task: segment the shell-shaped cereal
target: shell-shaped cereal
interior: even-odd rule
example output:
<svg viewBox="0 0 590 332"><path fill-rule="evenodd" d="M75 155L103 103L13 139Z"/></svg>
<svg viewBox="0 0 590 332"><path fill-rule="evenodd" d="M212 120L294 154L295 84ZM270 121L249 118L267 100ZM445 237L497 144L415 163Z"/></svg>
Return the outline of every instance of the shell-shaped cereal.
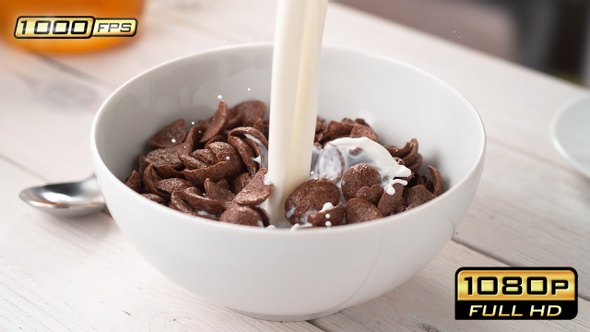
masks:
<svg viewBox="0 0 590 332"><path fill-rule="evenodd" d="M354 123L349 123L334 121L330 121L324 130L320 134L319 142L323 143L338 138L348 136L354 127Z"/></svg>
<svg viewBox="0 0 590 332"><path fill-rule="evenodd" d="M225 207L220 201L206 197L202 196L201 192L195 187L191 187L184 190L175 192L179 194L179 197L189 204L199 215L199 211L206 213L204 215L214 216L218 216L225 211Z"/></svg>
<svg viewBox="0 0 590 332"><path fill-rule="evenodd" d="M193 186L191 182L187 180L179 178L168 178L155 182L155 188L160 192L166 193L168 196L172 194L172 192L176 191L180 191Z"/></svg>
<svg viewBox="0 0 590 332"><path fill-rule="evenodd" d="M427 188L436 196L440 196L443 192L443 186L444 184L443 179L437 168L436 168L432 166L427 167L429 171L431 176L432 186L431 188Z"/></svg>
<svg viewBox="0 0 590 332"><path fill-rule="evenodd" d="M350 138L366 137L376 142L380 142L378 136L375 132L370 126L361 124L355 124L352 129L350 133Z"/></svg>
<svg viewBox="0 0 590 332"><path fill-rule="evenodd" d="M316 172L318 177L326 179L335 183L339 181L342 177L344 172L345 164L345 159L341 151L334 145L327 143L321 151L318 157L317 162Z"/></svg>
<svg viewBox="0 0 590 332"><path fill-rule="evenodd" d="M340 203L331 209L317 211L319 212L311 213L307 218L307 222L314 226L321 227L325 227L341 225L344 221L345 217L345 207Z"/></svg>
<svg viewBox="0 0 590 332"><path fill-rule="evenodd" d="M380 185L382 184L375 184L371 186L370 187L366 186L361 187L354 195L354 197L365 199L375 205L377 205L384 191L382 186Z"/></svg>
<svg viewBox="0 0 590 332"><path fill-rule="evenodd" d="M214 164L218 162L218 160L215 154L212 150L208 148L203 148L205 149L196 149L189 155L197 159L206 164L210 165Z"/></svg>
<svg viewBox="0 0 590 332"><path fill-rule="evenodd" d="M233 200L235 195L231 191L210 179L206 179L204 183L204 188L208 198L216 200L221 202L226 208L230 206Z"/></svg>
<svg viewBox="0 0 590 332"><path fill-rule="evenodd" d="M188 132L184 140L184 144L185 142L191 146L191 150L194 150L200 147L201 147L200 140L203 136L207 128L207 125L200 123L202 124L196 124L191 127Z"/></svg>
<svg viewBox="0 0 590 332"><path fill-rule="evenodd" d="M393 196L386 192L383 193L377 205L377 207L384 217L396 213L400 207L404 205L403 193L406 187L399 183L396 183L392 186L395 191Z"/></svg>
<svg viewBox="0 0 590 332"><path fill-rule="evenodd" d="M194 157L190 155L179 155L179 158L183 164L186 169L195 169L204 168L210 166L210 164L204 162L199 159Z"/></svg>
<svg viewBox="0 0 590 332"><path fill-rule="evenodd" d="M161 129L153 136L148 140L148 146L153 149L164 148L172 146L179 144L183 142L187 134L187 122L183 119L178 119L165 126Z"/></svg>
<svg viewBox="0 0 590 332"><path fill-rule="evenodd" d="M145 155L145 159L150 163L156 166L167 165L174 169L180 169L183 165L181 161L178 156L180 154L186 154L190 153L190 145L186 143L182 143L177 145L169 147L156 149L149 152Z"/></svg>
<svg viewBox="0 0 590 332"><path fill-rule="evenodd" d="M157 195L149 193L143 193L142 196L162 205L166 205L167 201L164 197Z"/></svg>
<svg viewBox="0 0 590 332"><path fill-rule="evenodd" d="M229 144L231 144L238 152L242 161L245 165L251 175L254 175L258 169L258 165L255 160L256 156L255 152L252 149L242 138L235 136L229 135L227 139Z"/></svg>
<svg viewBox="0 0 590 332"><path fill-rule="evenodd" d="M205 179L210 178L214 181L231 178L239 174L242 169L242 163L239 155L236 149L231 145L225 142L215 142L208 145L208 147L214 154L218 162L214 164L203 168L193 169L186 169L182 171L182 175L187 179L193 182L196 186L201 187L204 183Z"/></svg>
<svg viewBox="0 0 590 332"><path fill-rule="evenodd" d="M218 107L211 120L208 127L199 141L202 143L206 142L225 131L228 118L228 113L227 104L222 100L218 103Z"/></svg>
<svg viewBox="0 0 590 332"><path fill-rule="evenodd" d="M343 195L346 200L355 197L357 192L364 187L371 187L382 182L381 176L379 172L374 166L365 163L361 163L352 166L343 173L341 186Z"/></svg>
<svg viewBox="0 0 590 332"><path fill-rule="evenodd" d="M249 172L244 172L235 177L231 184L231 188L230 189L232 193L236 194L240 192L250 181L251 180L251 176Z"/></svg>
<svg viewBox="0 0 590 332"><path fill-rule="evenodd" d="M287 211L287 218L291 224L303 223L306 216L313 212L321 211L325 204L329 203L336 207L340 201L340 191L337 185L329 180L320 178L307 181L296 188L287 198L285 204L285 211Z"/></svg>
<svg viewBox="0 0 590 332"><path fill-rule="evenodd" d="M264 226L264 222L262 216L254 209L246 206L232 205L227 209L220 215L219 220L221 222L251 226Z"/></svg>
<svg viewBox="0 0 590 332"><path fill-rule="evenodd" d="M139 193L141 191L142 185L141 177L138 171L134 170L133 171L125 181L125 184L130 188L135 191Z"/></svg>
<svg viewBox="0 0 590 332"><path fill-rule="evenodd" d="M168 205L169 207L184 213L197 216L198 215L197 213L192 206L185 201L181 196L181 191L176 191L171 194L171 196L170 201Z"/></svg>
<svg viewBox="0 0 590 332"><path fill-rule="evenodd" d="M405 190L404 191L404 197L408 206L417 206L425 203L431 200L436 197L435 195L426 188L426 186L419 184L421 185L416 185Z"/></svg>
<svg viewBox="0 0 590 332"><path fill-rule="evenodd" d="M370 221L382 218L383 216L377 207L369 202L363 199L359 198L353 198L348 201L347 202L345 210L346 212L346 222L349 224Z"/></svg>
<svg viewBox="0 0 590 332"><path fill-rule="evenodd" d="M237 126L249 127L253 126L254 123L260 119L265 117L267 112L267 108L266 104L261 101L257 100L248 100L240 103L232 107L229 112L231 119L232 119L230 128L239 127Z"/></svg>
<svg viewBox="0 0 590 332"><path fill-rule="evenodd" d="M149 164L145 169L143 173L142 180L146 192L154 194L161 196L163 194L157 189L155 184L162 179L158 174L154 168L153 164Z"/></svg>
<svg viewBox="0 0 590 332"><path fill-rule="evenodd" d="M271 194L273 189L273 185L265 183L265 177L268 171L267 169L261 168L243 189L237 194L233 200L233 203L241 205L256 205L261 203L268 198Z"/></svg>
<svg viewBox="0 0 590 332"><path fill-rule="evenodd" d="M222 161L213 165L203 168L190 170L186 169L182 171L182 175L189 180L199 187L203 186L206 179L209 178L214 181L218 181L222 179L230 178L234 176L240 172L239 168L236 172L235 166L231 163L227 161Z"/></svg>

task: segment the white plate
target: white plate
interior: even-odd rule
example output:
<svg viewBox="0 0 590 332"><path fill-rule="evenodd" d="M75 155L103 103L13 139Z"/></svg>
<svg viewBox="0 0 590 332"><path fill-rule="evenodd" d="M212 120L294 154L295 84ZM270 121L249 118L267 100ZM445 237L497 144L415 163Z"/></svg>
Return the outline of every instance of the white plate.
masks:
<svg viewBox="0 0 590 332"><path fill-rule="evenodd" d="M551 132L554 144L562 155L581 173L590 178L590 97L585 97L570 103L558 111L552 121Z"/></svg>

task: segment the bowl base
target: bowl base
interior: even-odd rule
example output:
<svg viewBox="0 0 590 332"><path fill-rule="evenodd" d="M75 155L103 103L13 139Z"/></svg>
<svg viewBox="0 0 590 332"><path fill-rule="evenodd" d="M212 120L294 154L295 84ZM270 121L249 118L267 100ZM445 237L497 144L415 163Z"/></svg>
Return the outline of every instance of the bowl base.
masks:
<svg viewBox="0 0 590 332"><path fill-rule="evenodd" d="M342 310L342 307L337 309L329 310L324 312L307 314L299 315L266 314L258 313L253 313L232 309L230 309L234 311L247 316L259 319L271 321L303 321L315 319L324 317L329 316L338 312Z"/></svg>

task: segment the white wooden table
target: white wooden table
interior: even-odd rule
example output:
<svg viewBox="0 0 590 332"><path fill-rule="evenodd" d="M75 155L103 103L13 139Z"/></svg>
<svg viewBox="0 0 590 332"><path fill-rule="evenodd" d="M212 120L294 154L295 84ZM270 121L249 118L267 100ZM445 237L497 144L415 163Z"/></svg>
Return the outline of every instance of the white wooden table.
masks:
<svg viewBox="0 0 590 332"><path fill-rule="evenodd" d="M487 162L477 195L464 221L451 240L430 264L404 285L375 300L317 320L290 323L270 322L246 317L203 300L173 284L147 264L130 245L106 212L75 220L52 217L38 212L19 200L18 193L23 188L40 183L81 179L90 174L89 131L93 116L104 99L120 84L147 68L176 57L219 46L256 41L272 41L276 3L272 0L205 0L192 7L164 2L151 2L140 20L140 34L128 46L82 56L46 56L29 53L0 44L0 330L142 331L153 330L332 330L416 330L420 331L477 330L590 330L590 181L577 173L550 144L549 121L559 108L570 100L590 94L586 89L429 36L337 4L329 5L323 43L350 47L397 58L420 67L448 81L470 99L482 116L488 135ZM579 316L570 321L455 321L454 316L454 273L461 266L572 266L579 274Z"/></svg>

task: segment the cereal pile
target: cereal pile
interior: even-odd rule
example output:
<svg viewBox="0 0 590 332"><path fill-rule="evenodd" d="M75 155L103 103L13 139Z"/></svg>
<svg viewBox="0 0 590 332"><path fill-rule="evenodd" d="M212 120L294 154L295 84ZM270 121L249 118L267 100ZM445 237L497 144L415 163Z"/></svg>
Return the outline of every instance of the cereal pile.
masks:
<svg viewBox="0 0 590 332"><path fill-rule="evenodd" d="M189 123L183 118L166 125L146 142L150 150L138 157L138 165L125 181L126 185L151 200L188 214L228 223L265 227L272 226L264 206L274 187L267 178L268 121L264 120L267 113L267 106L262 101L253 100L243 102L230 108L222 100L211 119ZM422 162L417 140L413 138L402 147L381 144L377 135L363 119L327 121L317 118L313 163L310 167L310 180L302 184L292 192L285 202L286 219L296 227L325 227L369 221L411 209L432 199L443 192L443 182L440 173L432 166L427 167L429 176L418 174ZM384 151L403 172L404 178L392 177L386 180L379 166L368 161L348 164L347 155L354 157L364 152L361 146L374 149L374 144ZM342 152L334 147L357 142L359 146ZM330 172L326 172L326 164L330 166ZM331 158L323 158L324 152Z"/></svg>

